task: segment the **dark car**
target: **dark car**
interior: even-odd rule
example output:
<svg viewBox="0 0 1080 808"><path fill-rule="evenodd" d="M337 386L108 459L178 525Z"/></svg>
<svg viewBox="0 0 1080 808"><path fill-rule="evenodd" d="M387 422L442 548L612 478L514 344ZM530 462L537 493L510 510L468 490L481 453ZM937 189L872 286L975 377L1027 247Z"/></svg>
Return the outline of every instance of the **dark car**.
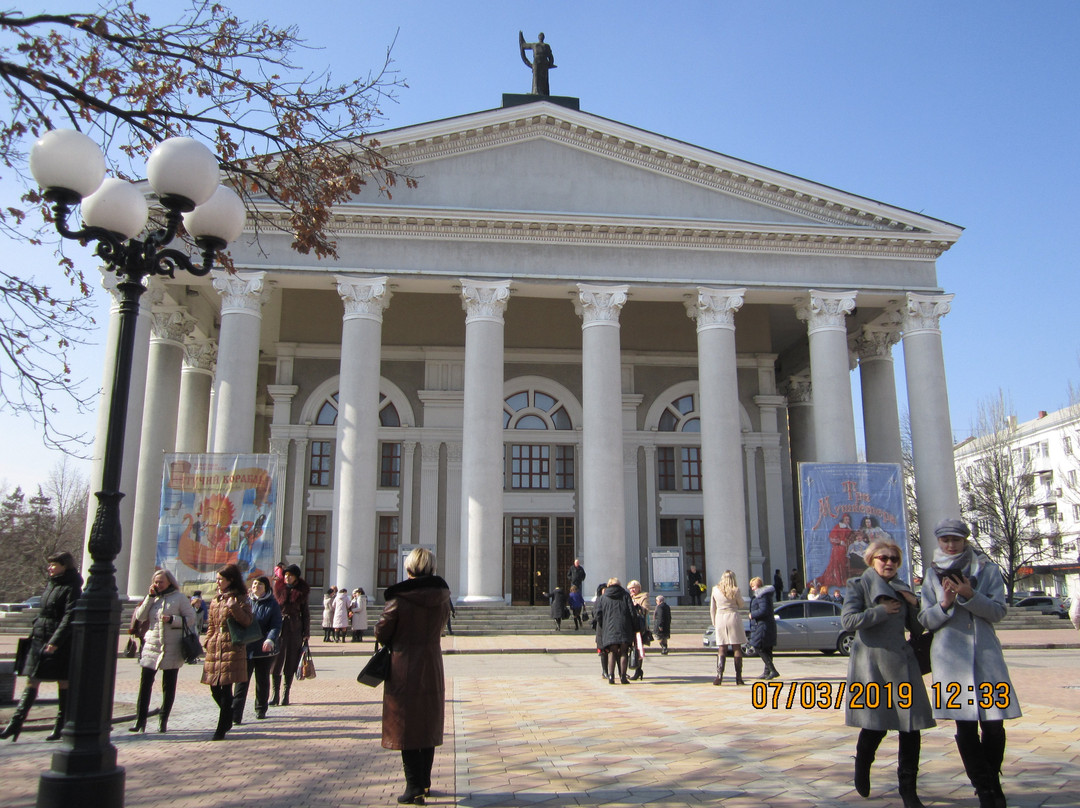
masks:
<svg viewBox="0 0 1080 808"><path fill-rule="evenodd" d="M838 653L849 656L855 633L844 630L840 620L841 606L830 601L815 601L797 600L783 602L775 606L774 613L777 623L777 644L774 651L820 651L826 654ZM716 647L713 627L709 626L703 634L703 646ZM757 651L747 642L743 647L744 654L757 657ZM748 620L745 625L748 636L750 628Z"/></svg>

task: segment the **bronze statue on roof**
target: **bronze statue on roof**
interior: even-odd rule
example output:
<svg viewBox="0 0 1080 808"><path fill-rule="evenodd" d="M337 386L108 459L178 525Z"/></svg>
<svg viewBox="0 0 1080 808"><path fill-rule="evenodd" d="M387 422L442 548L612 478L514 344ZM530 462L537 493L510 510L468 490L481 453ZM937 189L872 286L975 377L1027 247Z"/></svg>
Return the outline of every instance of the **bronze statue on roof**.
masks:
<svg viewBox="0 0 1080 808"><path fill-rule="evenodd" d="M546 96L550 95L548 76L548 70L556 68L551 47L544 42L544 34L540 32L537 43L526 43L523 32L519 31L519 46L521 57L526 66L531 67L533 77L531 94ZM526 50L531 50L533 58L531 62L526 55Z"/></svg>

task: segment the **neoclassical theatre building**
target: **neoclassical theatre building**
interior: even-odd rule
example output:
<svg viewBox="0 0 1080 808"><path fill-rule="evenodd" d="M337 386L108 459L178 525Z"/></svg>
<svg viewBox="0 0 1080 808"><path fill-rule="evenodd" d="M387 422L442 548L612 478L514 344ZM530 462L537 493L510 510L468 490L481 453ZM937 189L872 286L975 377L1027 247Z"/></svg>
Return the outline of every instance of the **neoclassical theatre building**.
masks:
<svg viewBox="0 0 1080 808"><path fill-rule="evenodd" d="M340 259L326 262L290 251L287 236L263 233L260 244L233 245L237 273L159 282L145 295L125 457L125 549L117 563L122 590L142 593L153 569L163 452L273 452L283 461L277 508L278 556L299 564L315 588L340 584L376 593L397 578L400 545L430 545L458 601L534 604L578 556L589 573L588 589L607 576L647 579L646 558L651 547L677 547L714 582L725 569L768 579L799 564L795 472L798 461L856 462L859 428L867 461L900 462L900 430L892 351L903 350L922 529L958 510L940 326L952 300L937 280L936 261L962 233L958 226L596 116L547 98L380 133L381 146L419 180L417 189L396 189L392 201L369 192L334 212ZM855 424L851 373L858 368L863 420Z"/></svg>

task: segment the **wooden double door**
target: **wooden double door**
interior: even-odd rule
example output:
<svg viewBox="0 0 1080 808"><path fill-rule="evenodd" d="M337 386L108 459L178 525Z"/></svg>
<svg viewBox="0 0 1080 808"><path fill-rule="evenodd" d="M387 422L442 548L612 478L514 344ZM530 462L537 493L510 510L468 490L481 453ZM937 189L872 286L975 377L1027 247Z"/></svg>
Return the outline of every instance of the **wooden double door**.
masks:
<svg viewBox="0 0 1080 808"><path fill-rule="evenodd" d="M555 585L567 588L565 580L567 570L573 564L574 541L574 517L536 516L508 516L507 521L510 534L511 556L511 589L513 605L543 605L549 602L546 596ZM556 563L553 571L551 562L553 549ZM552 574L556 576L553 584Z"/></svg>

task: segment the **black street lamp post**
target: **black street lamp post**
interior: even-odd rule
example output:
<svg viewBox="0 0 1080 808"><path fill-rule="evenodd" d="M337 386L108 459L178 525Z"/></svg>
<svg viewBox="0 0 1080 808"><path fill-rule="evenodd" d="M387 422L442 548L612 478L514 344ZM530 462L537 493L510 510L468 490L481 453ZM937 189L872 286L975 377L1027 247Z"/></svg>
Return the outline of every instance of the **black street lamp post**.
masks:
<svg viewBox="0 0 1080 808"><path fill-rule="evenodd" d="M51 770L40 775L37 808L120 808L124 803L124 769L117 765L117 752L110 740L121 610L114 563L123 543L119 512L122 460L138 307L145 276L172 276L177 268L201 277L211 270L216 253L241 234L245 217L244 207L234 192L219 185L218 161L206 147L188 138L172 138L158 145L148 158L147 176L166 214L164 227L137 239L147 223L147 203L138 187L118 179L104 179L104 157L89 137L71 130L56 130L46 133L31 149L31 170L53 208L56 230L66 239L96 243L95 253L120 280L119 333L103 457L101 489L96 494L98 505L87 548L92 560L84 590L73 612L69 700L61 747L53 756ZM202 251L203 266L195 266L184 252L165 248L175 238L181 220ZM83 228L71 231L67 222L74 206L82 202Z"/></svg>

